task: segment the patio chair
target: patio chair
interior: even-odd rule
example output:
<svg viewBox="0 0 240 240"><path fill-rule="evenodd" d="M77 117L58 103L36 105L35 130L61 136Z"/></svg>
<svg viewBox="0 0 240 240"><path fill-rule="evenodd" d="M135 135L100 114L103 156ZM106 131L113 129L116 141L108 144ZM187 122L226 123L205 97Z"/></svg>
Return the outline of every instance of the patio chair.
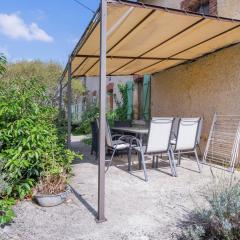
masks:
<svg viewBox="0 0 240 240"><path fill-rule="evenodd" d="M129 153L130 165L131 168L131 152L133 151L137 151L141 156L141 163L144 171L145 181L148 181L148 178L146 170L145 155L152 155L154 156L163 153L167 153L169 158L170 165L173 177L174 176L176 176L176 168L174 160L173 162L174 155L173 157L173 152L171 148L170 139L172 129L174 118L167 118L153 117L150 123L150 127L148 136L147 145L143 145L141 141L137 138L132 138L130 141L130 149ZM132 145L135 144L136 146Z"/></svg>
<svg viewBox="0 0 240 240"><path fill-rule="evenodd" d="M181 118L179 122L178 132L177 134L177 138L173 140L171 140L171 143L173 147L174 153L178 153L178 165L182 164L181 163L181 154L186 153L194 153L195 155L199 171L200 172L201 172L201 168L197 152L197 144L198 144L200 140L200 136L199 132L200 128L201 118Z"/></svg>
<svg viewBox="0 0 240 240"><path fill-rule="evenodd" d="M112 154L110 160L106 160L109 162L107 166L107 168L105 172L107 172L112 163L113 158L116 152L119 151L127 150L129 151L130 146L129 142L127 142L132 136L117 134L112 135L108 121L106 120L105 134L106 138L106 143L107 149L112 151ZM129 160L128 158L128 162L129 164ZM129 155L128 156L129 158Z"/></svg>

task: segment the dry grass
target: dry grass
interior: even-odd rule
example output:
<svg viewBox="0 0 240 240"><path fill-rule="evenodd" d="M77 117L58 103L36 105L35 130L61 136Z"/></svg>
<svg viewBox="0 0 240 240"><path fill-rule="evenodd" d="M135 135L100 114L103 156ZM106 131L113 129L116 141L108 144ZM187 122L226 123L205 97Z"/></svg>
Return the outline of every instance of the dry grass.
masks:
<svg viewBox="0 0 240 240"><path fill-rule="evenodd" d="M62 192L66 191L67 179L67 175L64 173L60 174L54 175L49 175L41 177L39 182L36 188L37 192L43 194L58 194Z"/></svg>

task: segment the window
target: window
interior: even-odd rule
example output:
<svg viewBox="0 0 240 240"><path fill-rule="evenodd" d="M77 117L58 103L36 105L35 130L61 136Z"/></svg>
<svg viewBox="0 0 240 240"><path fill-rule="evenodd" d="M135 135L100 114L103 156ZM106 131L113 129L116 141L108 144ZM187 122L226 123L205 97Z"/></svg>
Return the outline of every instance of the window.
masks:
<svg viewBox="0 0 240 240"><path fill-rule="evenodd" d="M217 15L217 0L183 0L181 3L181 9L189 11L195 12L206 15Z"/></svg>
<svg viewBox="0 0 240 240"><path fill-rule="evenodd" d="M201 14L208 15L209 15L209 2L205 3L202 3L201 5L201 2L197 10L195 11Z"/></svg>

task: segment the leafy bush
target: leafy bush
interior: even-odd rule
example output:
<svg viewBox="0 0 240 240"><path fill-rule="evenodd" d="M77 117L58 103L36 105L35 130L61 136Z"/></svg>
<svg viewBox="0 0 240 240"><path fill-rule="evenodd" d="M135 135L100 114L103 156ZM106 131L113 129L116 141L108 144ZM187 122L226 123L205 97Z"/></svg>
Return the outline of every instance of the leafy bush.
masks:
<svg viewBox="0 0 240 240"><path fill-rule="evenodd" d="M44 86L36 79L26 79L18 78L11 81L3 81L0 87L0 142L2 142L2 148L0 152L0 207L1 215L0 224L4 224L11 220L13 216L11 209L11 199L22 199L32 193L32 189L37 183L40 177L48 175L58 175L70 173L72 160L78 155L70 151L65 149L65 132L58 128L59 125L57 119L59 115L57 111L52 107L51 102Z"/></svg>
<svg viewBox="0 0 240 240"><path fill-rule="evenodd" d="M116 111L109 111L111 112L107 112L106 116L107 114L107 119L109 123L110 126L113 126L115 121L119 119L118 118Z"/></svg>
<svg viewBox="0 0 240 240"><path fill-rule="evenodd" d="M5 74L6 68L6 60L5 56L0 53L0 77L4 72Z"/></svg>
<svg viewBox="0 0 240 240"><path fill-rule="evenodd" d="M117 106L116 110L114 111L115 113L115 120L120 120L122 121L127 120L128 102L127 89L127 85L123 83L119 84L118 83L118 87L120 94L121 99L119 100L116 95L114 95L114 99Z"/></svg>
<svg viewBox="0 0 240 240"><path fill-rule="evenodd" d="M63 70L62 66L60 64L53 62L42 62L38 60L34 61L21 61L14 63L10 63L6 65L7 70L3 77L2 76L2 81L10 81L10 82L14 79L20 78L27 79L32 79L32 78L36 79L38 83L45 86L46 88L46 92L45 93L51 98L49 98L51 101L55 94L58 79L61 74Z"/></svg>
<svg viewBox="0 0 240 240"><path fill-rule="evenodd" d="M205 197L208 203L209 207L205 209L199 209L191 214L189 221L185 222L186 225L181 235L177 236L178 240L240 240L240 182L228 188L214 188L214 190L210 191L210 195L207 193Z"/></svg>
<svg viewBox="0 0 240 240"><path fill-rule="evenodd" d="M121 99L118 99L116 95L114 95L114 99L117 106L117 107L114 111L107 112L106 116L111 126L113 125L115 120L123 120L121 121L127 120L127 105L128 101L127 92L127 85L122 83L117 85L120 93ZM88 106L85 112L83 112L81 121L79 125L79 127L75 128L74 133L75 134L90 134L91 132L91 122L95 120L95 119L99 117L99 107L95 104L91 104L93 105Z"/></svg>
<svg viewBox="0 0 240 240"><path fill-rule="evenodd" d="M91 145L92 143L92 138L85 138L87 139L83 139L83 143L87 145Z"/></svg>
<svg viewBox="0 0 240 240"><path fill-rule="evenodd" d="M54 123L56 116L56 112L51 106L45 105L46 99L45 94L45 90L33 80L29 80L17 79L19 80L3 84L0 88L0 141L3 142L3 148L0 154L0 159L3 173L7 176L7 181L9 184L4 194L22 199L28 194L42 172L50 168L70 168L70 162L65 153L64 145L59 142L57 129Z"/></svg>
<svg viewBox="0 0 240 240"><path fill-rule="evenodd" d="M93 104L88 107L85 112L82 113L82 116L81 121L79 127L76 128L74 132L76 134L87 134L91 133L91 122L95 120L99 115L99 107L95 104Z"/></svg>
<svg viewBox="0 0 240 240"><path fill-rule="evenodd" d="M12 208L15 203L15 200L12 198L8 198L10 199L4 199L0 200L0 226L4 225L12 221L15 216L14 212Z"/></svg>

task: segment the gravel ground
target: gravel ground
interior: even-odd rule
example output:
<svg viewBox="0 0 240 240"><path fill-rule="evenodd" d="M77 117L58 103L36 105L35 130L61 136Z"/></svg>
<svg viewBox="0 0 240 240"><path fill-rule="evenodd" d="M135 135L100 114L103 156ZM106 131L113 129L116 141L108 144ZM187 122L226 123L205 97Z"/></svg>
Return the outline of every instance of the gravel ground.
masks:
<svg viewBox="0 0 240 240"><path fill-rule="evenodd" d="M205 203L201 196L201 194L206 185L211 184L214 180L209 168L210 167L204 166L202 175L198 173L196 163L186 159L182 161L182 166L178 168L179 177L175 178L170 176L169 164L163 164L157 169L151 169L150 161L148 166L149 182L146 183L142 180L144 172L137 170L130 174L126 171L126 159L123 157L113 163L115 165L110 168L106 176L106 213L107 221L98 225L95 220L97 205L97 164L89 154L90 148L79 141L79 137L73 137L73 148L84 153L84 160L79 162L74 162L74 176L71 181L71 185L74 191L69 197L66 203L52 208L42 208L29 201L24 201L20 203L14 208L17 216L14 222L10 225L0 230L0 239L13 240L106 240L165 240L172 239L172 235L180 230L180 222L185 219L186 215L197 205L202 205ZM222 178L224 173L215 170L214 173Z"/></svg>

